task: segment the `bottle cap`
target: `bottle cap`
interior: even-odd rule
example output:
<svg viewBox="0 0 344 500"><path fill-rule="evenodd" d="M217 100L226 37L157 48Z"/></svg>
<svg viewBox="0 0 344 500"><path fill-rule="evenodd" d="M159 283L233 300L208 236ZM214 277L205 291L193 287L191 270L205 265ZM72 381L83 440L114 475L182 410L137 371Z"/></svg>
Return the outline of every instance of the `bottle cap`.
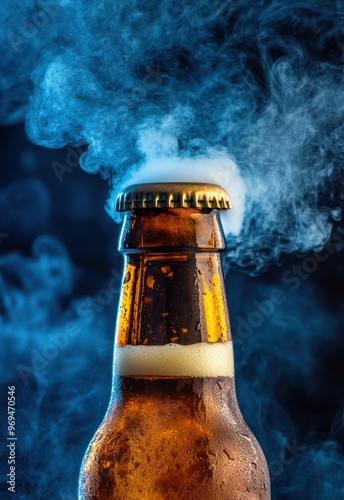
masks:
<svg viewBox="0 0 344 500"><path fill-rule="evenodd" d="M139 184L128 186L117 196L116 203L116 211L126 211L134 209L139 209L158 208L162 209L167 208L197 208L220 209L231 209L231 204L228 194L220 186L206 183L198 183L174 182L172 183L153 183Z"/></svg>

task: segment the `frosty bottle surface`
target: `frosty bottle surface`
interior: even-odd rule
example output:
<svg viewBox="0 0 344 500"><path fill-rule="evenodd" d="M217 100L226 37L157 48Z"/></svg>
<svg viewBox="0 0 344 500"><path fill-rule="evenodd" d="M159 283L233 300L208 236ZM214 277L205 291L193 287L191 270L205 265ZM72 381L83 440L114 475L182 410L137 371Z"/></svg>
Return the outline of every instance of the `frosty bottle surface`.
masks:
<svg viewBox="0 0 344 500"><path fill-rule="evenodd" d="M219 220L219 210L230 208L227 194L217 186L202 184L174 183L130 186L117 199L117 209L126 212L119 250L125 255L125 264L115 339L113 387L110 403L105 418L86 451L80 475L79 499L126 500L248 500L270 498L269 478L266 462L258 443L240 414L235 393L233 351L220 256L225 244Z"/></svg>

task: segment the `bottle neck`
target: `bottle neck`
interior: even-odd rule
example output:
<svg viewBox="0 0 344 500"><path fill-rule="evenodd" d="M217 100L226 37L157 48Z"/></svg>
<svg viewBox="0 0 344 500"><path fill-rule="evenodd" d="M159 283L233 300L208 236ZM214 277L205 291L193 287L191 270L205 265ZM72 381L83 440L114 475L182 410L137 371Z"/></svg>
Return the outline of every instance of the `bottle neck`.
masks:
<svg viewBox="0 0 344 500"><path fill-rule="evenodd" d="M161 345L172 343L187 345L202 342L220 343L230 340L230 328L224 283L219 252L193 252L182 254L175 252L131 254L126 256L124 278L120 303L120 312L117 326L116 341L118 346L130 345Z"/></svg>
<svg viewBox="0 0 344 500"><path fill-rule="evenodd" d="M120 249L125 255L125 267L116 332L116 346L115 359L118 374L129 375L173 376L178 377L233 376L232 350L225 348L231 340L229 318L220 255L224 247L224 241L216 210L206 213L199 209L171 209L130 212L124 222Z"/></svg>

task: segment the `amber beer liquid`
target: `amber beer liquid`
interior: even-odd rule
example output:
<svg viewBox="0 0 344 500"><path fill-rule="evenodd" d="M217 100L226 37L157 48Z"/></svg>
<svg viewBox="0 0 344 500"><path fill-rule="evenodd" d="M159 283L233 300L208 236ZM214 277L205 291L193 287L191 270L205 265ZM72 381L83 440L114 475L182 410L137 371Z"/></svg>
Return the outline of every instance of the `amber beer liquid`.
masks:
<svg viewBox="0 0 344 500"><path fill-rule="evenodd" d="M174 183L130 186L117 199L117 209L126 212L119 250L125 255L125 267L115 340L113 389L108 411L86 452L81 469L79 499L121 500L268 500L270 496L268 469L262 450L240 413L235 392L233 351L220 256L225 244L219 220L219 210L230 208L228 195L218 186L203 184Z"/></svg>

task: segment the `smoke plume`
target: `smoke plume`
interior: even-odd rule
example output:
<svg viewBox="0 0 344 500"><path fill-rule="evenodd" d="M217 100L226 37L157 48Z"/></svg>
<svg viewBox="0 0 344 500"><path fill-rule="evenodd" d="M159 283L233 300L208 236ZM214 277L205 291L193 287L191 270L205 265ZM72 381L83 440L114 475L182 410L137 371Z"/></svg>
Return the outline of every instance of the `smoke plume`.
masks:
<svg viewBox="0 0 344 500"><path fill-rule="evenodd" d="M226 278L235 351L238 398L243 413L262 446L270 468L273 500L336 499L344 497L342 380L343 352L343 294L339 287L343 269L335 250L344 248L339 226L343 206L344 114L343 88L344 8L340 0L261 0L119 1L110 0L1 1L0 122L7 126L26 119L26 131L32 143L51 148L78 147L82 169L105 177L111 189L105 209L114 217L114 198L128 183L176 180L215 182L229 191L234 208L223 219L227 242L224 264L259 276L254 278L234 272ZM105 412L110 390L113 313L120 289L119 264L104 281L96 271L109 258L95 229L102 224L90 202L100 191L85 188L78 180L69 183L69 192L75 203L60 203L57 217L50 186L38 179L26 177L0 191L0 249L6 251L6 244L26 249L22 253L10 252L0 257L0 330L3 348L0 355L4 386L17 386L18 498L76 499L79 468L84 451ZM52 235L36 236L48 230L69 240L81 267L93 260L87 271L88 288L77 284L82 270L77 268L64 245ZM114 265L114 242L107 236L111 257L108 269ZM77 237L65 224L70 217L78 226ZM273 261L285 266L262 274ZM7 408L6 391L2 391L1 409ZM5 449L1 448L1 463L6 463ZM299 256L311 249L318 253Z"/></svg>
<svg viewBox="0 0 344 500"><path fill-rule="evenodd" d="M33 1L4 3L1 9L4 22L2 33L3 52L1 85L4 94L1 115L4 124L27 118L27 134L34 143L52 148L88 145L80 160L82 168L91 173L98 172L110 181L112 195L107 205L112 215L114 196L129 179L157 179L161 176L175 181L175 171L189 171L185 178L220 182L235 201L230 223L225 225L228 243L226 263L256 273L285 253L321 249L329 238L335 221L340 218L343 201L340 192L343 174L343 141L344 115L341 35L343 31L343 5L339 2L294 0L286 6L282 0L254 2L248 0L185 2L115 2L108 0L97 2L51 0L47 3ZM207 169L198 168L209 160Z"/></svg>

